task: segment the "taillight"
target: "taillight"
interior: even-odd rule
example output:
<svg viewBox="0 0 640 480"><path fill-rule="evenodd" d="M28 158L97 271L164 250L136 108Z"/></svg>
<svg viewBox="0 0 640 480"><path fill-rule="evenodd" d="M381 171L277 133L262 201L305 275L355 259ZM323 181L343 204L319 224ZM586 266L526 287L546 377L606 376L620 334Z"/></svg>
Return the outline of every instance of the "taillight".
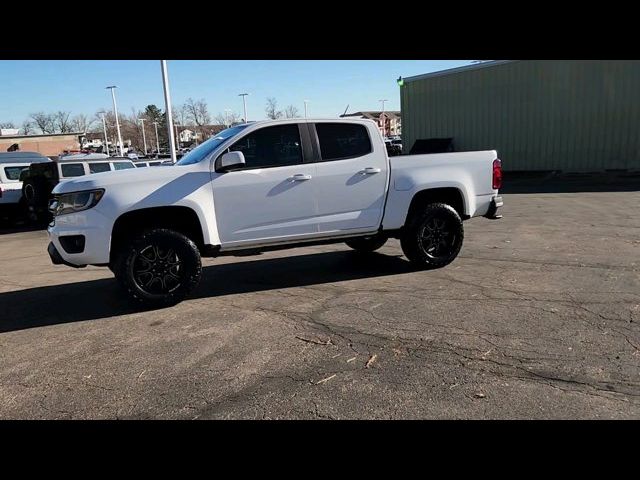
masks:
<svg viewBox="0 0 640 480"><path fill-rule="evenodd" d="M493 162L492 189L500 189L502 185L502 175L501 160L495 159Z"/></svg>

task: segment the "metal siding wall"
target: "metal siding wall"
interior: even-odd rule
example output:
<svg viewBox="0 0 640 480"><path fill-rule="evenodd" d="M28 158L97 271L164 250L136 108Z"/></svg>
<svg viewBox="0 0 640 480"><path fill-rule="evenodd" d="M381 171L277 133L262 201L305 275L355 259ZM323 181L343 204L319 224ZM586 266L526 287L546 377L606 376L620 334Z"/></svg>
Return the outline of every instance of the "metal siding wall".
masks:
<svg viewBox="0 0 640 480"><path fill-rule="evenodd" d="M607 61L520 61L406 82L401 94L403 125L403 143L406 153L418 138L453 137L456 151L497 149L505 170L550 170L583 171L625 168L640 169L640 61Z"/></svg>

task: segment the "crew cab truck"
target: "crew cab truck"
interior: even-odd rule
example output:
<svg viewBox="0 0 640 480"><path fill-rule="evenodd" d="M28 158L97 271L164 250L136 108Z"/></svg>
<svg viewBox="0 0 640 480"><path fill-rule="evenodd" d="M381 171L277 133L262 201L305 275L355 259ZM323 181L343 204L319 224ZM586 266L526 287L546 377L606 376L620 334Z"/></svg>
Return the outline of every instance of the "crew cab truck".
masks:
<svg viewBox="0 0 640 480"><path fill-rule="evenodd" d="M290 119L240 124L224 130L185 155L176 165L165 168L105 172L73 179L55 186L50 208L54 218L48 229L50 240L48 251L53 263L79 267L90 265L108 266L131 298L150 307L170 306L182 300L200 281L202 256L245 255L275 249L319 243L344 242L358 252L373 252L392 237L400 239L403 252L416 267L424 269L444 267L457 257L464 239L463 220L478 216L500 219L502 166L495 151L453 153L388 157L383 139L374 121L353 119L310 120Z"/></svg>

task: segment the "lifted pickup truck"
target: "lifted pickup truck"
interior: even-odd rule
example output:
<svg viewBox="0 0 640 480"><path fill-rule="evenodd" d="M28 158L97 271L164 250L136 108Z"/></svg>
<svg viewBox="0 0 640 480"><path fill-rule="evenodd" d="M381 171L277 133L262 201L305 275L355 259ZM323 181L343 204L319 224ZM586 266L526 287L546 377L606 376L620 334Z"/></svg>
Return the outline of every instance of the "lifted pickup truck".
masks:
<svg viewBox="0 0 640 480"><path fill-rule="evenodd" d="M390 237L399 238L406 257L420 269L444 267L455 259L463 245L463 220L478 216L500 218L501 163L494 151L388 157L382 135L371 120L298 120L290 119L242 124L228 128L184 156L174 167L105 172L58 183L49 207L55 218L47 230L51 241L48 250L53 263L79 267L90 265L109 266L130 297L150 307L178 304L198 283L201 275L201 256L244 255L268 250L320 243L343 242L359 252L371 252L381 247Z"/></svg>

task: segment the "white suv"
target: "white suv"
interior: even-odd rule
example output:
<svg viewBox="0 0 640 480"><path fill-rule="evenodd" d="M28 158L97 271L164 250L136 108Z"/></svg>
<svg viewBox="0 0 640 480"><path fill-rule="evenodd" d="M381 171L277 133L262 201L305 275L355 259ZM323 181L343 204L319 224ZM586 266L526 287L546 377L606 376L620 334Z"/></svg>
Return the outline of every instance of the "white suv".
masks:
<svg viewBox="0 0 640 480"><path fill-rule="evenodd" d="M20 213L19 206L20 208L22 193L22 184L20 177L22 171L29 168L30 164L37 163L51 162L50 159L36 152L0 152L0 221L5 220L14 220Z"/></svg>

